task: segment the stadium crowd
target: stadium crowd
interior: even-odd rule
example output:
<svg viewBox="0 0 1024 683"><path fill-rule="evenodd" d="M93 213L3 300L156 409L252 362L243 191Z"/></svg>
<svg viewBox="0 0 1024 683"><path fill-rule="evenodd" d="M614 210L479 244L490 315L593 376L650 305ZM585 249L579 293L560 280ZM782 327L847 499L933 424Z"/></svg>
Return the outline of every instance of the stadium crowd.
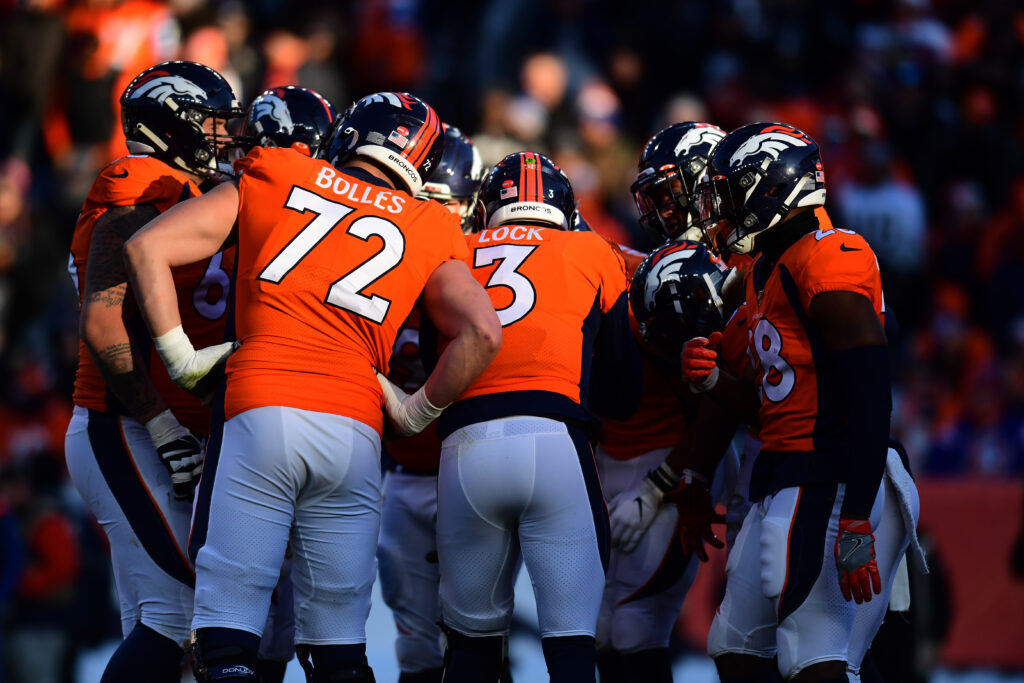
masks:
<svg viewBox="0 0 1024 683"><path fill-rule="evenodd" d="M107 588L103 534L63 492L65 438L78 351L77 296L67 275L69 245L79 209L98 170L126 151L117 99L133 76L163 59L197 60L224 75L244 105L266 88L291 83L315 89L341 111L360 96L381 90L410 91L430 102L444 120L471 134L487 166L522 148L544 152L565 169L589 226L610 240L645 251L657 245L639 227L630 188L642 142L672 121L711 121L728 131L751 121L787 121L818 140L828 172L828 210L845 226L863 235L879 257L887 302L900 328L895 343L893 432L906 446L915 472L935 476L1021 477L1024 465L1024 10L1011 0L856 0L839 4L791 0L732 0L728 2L493 1L369 0L358 3L209 0L0 0L0 509L0 619L9 625L0 658L51 637L69 644L66 669L73 667L74 651L98 638L92 620Z"/></svg>

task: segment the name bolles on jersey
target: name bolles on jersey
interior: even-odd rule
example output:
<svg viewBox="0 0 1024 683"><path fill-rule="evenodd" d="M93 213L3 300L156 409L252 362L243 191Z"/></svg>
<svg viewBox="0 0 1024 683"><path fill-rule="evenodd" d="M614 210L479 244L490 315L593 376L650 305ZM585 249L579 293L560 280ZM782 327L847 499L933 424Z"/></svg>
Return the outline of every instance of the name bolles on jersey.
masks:
<svg viewBox="0 0 1024 683"><path fill-rule="evenodd" d="M356 203L373 204L376 208L396 214L403 211L407 197L397 193L394 194L378 187L363 184L351 178L337 172L333 167L326 166L321 169L316 178L315 183L319 188L329 189L334 193Z"/></svg>

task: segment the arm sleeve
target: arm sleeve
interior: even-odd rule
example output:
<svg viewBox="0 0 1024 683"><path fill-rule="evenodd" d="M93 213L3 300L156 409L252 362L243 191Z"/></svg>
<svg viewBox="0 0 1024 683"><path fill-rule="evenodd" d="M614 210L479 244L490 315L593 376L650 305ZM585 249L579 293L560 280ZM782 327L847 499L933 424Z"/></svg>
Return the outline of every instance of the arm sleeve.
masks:
<svg viewBox="0 0 1024 683"><path fill-rule="evenodd" d="M890 417L892 410L890 368L887 346L868 346L832 352L841 393L849 398L847 463L848 469L847 485L842 507L842 516L869 517L873 503L884 471L889 441Z"/></svg>
<svg viewBox="0 0 1024 683"><path fill-rule="evenodd" d="M601 323L595 342L590 388L588 395L589 407L596 414L618 420L628 420L638 408L643 389L640 351L635 341L630 327L628 311L629 307L627 292L622 292L609 311L602 316Z"/></svg>

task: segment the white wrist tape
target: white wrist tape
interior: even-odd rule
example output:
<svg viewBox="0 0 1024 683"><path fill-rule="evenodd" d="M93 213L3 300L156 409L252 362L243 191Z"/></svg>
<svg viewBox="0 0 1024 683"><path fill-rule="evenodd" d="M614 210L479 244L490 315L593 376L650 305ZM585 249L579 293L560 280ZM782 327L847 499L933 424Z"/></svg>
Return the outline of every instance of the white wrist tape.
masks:
<svg viewBox="0 0 1024 683"><path fill-rule="evenodd" d="M173 381L185 390L192 390L199 381L220 364L238 348L239 342L228 342L204 348L196 351L180 324L164 334L153 338L155 347L168 370L168 374Z"/></svg>
<svg viewBox="0 0 1024 683"><path fill-rule="evenodd" d="M426 396L424 386L411 395L407 394L381 374L376 373L384 395L386 411L400 434L411 435L420 432L441 415L446 406L439 407L432 404Z"/></svg>
<svg viewBox="0 0 1024 683"><path fill-rule="evenodd" d="M190 340L184 331L182 326L178 325L162 335L153 338L154 346L167 368L171 378L176 379L182 375L196 354L195 350Z"/></svg>
<svg viewBox="0 0 1024 683"><path fill-rule="evenodd" d="M152 441L155 446L159 446L179 438L189 433L188 429L181 425L169 409L166 409L145 423L144 425L149 433Z"/></svg>

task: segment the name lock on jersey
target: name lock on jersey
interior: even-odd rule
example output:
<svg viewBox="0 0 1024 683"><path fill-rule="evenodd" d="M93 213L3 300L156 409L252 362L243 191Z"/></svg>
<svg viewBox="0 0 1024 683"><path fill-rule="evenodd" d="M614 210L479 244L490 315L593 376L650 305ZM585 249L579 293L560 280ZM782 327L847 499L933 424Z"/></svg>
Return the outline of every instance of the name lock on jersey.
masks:
<svg viewBox="0 0 1024 683"><path fill-rule="evenodd" d="M514 240L543 240L543 236L539 228L519 225L512 226L501 226L496 228L485 230L478 239L478 243L484 243L501 241L507 238Z"/></svg>

